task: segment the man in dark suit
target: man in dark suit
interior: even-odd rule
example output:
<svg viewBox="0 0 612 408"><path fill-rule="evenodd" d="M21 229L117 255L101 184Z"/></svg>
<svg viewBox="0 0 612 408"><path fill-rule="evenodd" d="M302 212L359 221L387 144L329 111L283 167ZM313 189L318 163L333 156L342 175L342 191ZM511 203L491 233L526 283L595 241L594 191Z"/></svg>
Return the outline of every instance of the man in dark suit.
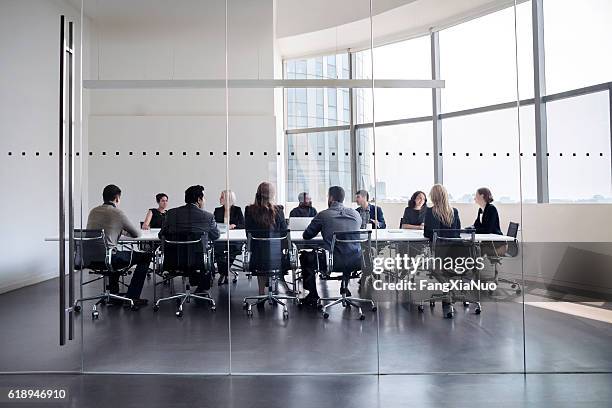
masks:
<svg viewBox="0 0 612 408"><path fill-rule="evenodd" d="M159 236L172 240L191 239L198 239L205 233L209 242L218 239L220 235L218 228L213 215L203 209L205 201L204 196L204 187L200 185L196 185L188 188L185 192L185 205L167 211ZM204 292L210 289L211 278L209 270L206 276L199 274L190 276L190 283L193 285L198 285L196 292Z"/></svg>

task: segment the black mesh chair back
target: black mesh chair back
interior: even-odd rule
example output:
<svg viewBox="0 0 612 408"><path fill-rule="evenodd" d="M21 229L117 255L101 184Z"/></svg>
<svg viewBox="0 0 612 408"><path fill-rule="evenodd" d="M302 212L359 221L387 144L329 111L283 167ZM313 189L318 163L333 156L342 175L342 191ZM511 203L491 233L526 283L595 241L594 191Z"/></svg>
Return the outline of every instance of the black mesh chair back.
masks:
<svg viewBox="0 0 612 408"><path fill-rule="evenodd" d="M291 263L289 254L291 246L290 230L279 231L261 230L252 230L247 233L247 241L246 248L248 264L246 266L247 270L254 274L263 274L272 272L285 271L291 269Z"/></svg>
<svg viewBox="0 0 612 408"><path fill-rule="evenodd" d="M505 235L515 238L517 238L519 226L519 224L514 222L510 222L508 227L507 234Z"/></svg>
<svg viewBox="0 0 612 408"><path fill-rule="evenodd" d="M75 246L74 263L76 269L84 269L101 270L108 269L110 262L109 255L105 242L105 235L103 229L74 229Z"/></svg>
<svg viewBox="0 0 612 408"><path fill-rule="evenodd" d="M354 231L340 231L333 234L330 250L329 272L353 272L363 270L365 266L372 264L371 238L372 230L356 230Z"/></svg>
<svg viewBox="0 0 612 408"><path fill-rule="evenodd" d="M197 234L189 233L187 234L176 234L162 237L162 242L161 249L163 258L162 265L163 270L175 274L190 274L197 271L205 272L210 270L210 259L208 251L208 237L206 233L202 234Z"/></svg>
<svg viewBox="0 0 612 408"><path fill-rule="evenodd" d="M516 257L519 252L519 248L516 239L518 235L519 223L511 222L510 221L506 235L515 238L515 240L507 243L507 247L506 256L512 257Z"/></svg>
<svg viewBox="0 0 612 408"><path fill-rule="evenodd" d="M476 258L476 242L474 229L443 229L441 230L433 230L432 249L434 260L434 268L440 271L452 274L462 274L466 272L465 268L456 266L460 264L454 261L459 258ZM453 260L453 263L443 261L449 258ZM442 233L447 236L439 236L438 233ZM446 235L454 235L459 237L449 237ZM451 264L454 266L449 268Z"/></svg>

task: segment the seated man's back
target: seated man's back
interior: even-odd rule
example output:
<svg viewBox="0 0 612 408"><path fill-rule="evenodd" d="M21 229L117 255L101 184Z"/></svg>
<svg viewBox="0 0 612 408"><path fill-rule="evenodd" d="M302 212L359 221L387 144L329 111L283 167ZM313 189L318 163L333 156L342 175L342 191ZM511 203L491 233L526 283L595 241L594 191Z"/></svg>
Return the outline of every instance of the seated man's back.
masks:
<svg viewBox="0 0 612 408"><path fill-rule="evenodd" d="M219 230L212 214L203 210L192 204L187 204L183 206L168 210L163 224L159 234L160 237L164 236L169 239L177 239L184 237L183 239L196 239L206 233L209 241L213 241L219 238Z"/></svg>
<svg viewBox="0 0 612 408"><path fill-rule="evenodd" d="M311 239L320 232L324 242L324 248L329 252L334 233L338 232L359 230L361 226L361 216L356 210L344 206L340 203L332 202L328 209L322 211L316 215L302 236L306 239ZM361 246L357 243L340 243L335 245L334 254L334 269L340 270L346 267L359 267L361 264ZM348 237L339 237L345 239Z"/></svg>

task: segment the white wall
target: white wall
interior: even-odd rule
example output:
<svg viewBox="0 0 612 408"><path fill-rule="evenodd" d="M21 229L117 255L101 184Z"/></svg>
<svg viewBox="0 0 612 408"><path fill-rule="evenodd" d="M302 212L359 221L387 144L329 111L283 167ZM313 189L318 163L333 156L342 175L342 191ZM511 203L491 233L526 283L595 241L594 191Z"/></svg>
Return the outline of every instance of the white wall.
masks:
<svg viewBox="0 0 612 408"><path fill-rule="evenodd" d="M61 0L3 0L0 4L0 49L2 56L0 82L0 170L0 182L3 188L4 197L1 215L0 244L0 292L6 291L53 277L57 275L57 245L44 242L44 236L57 235L58 227L58 153L59 65L59 23L61 14L76 22L76 44L80 44L80 12ZM77 92L76 139L80 141L79 128L78 93ZM80 54L77 48L77 72L78 76ZM78 190L79 179L75 182ZM77 76L77 85L81 79Z"/></svg>
<svg viewBox="0 0 612 408"><path fill-rule="evenodd" d="M237 193L239 206L252 202L257 184L265 180L276 181L278 170L276 164L278 122L283 118L275 116L274 91L269 89L230 89L228 96L229 117L227 126L229 139L226 140L226 93L224 89L201 89L197 90L88 90L91 101L89 133L90 149L93 153L89 158L89 199L92 206L101 201L101 190L105 184L116 183L124 192L122 207L135 222L142 220L146 209L155 205L154 195L162 190L169 195L171 207L183 204L183 192L188 185L197 183L206 186L209 211L218 204L218 194L226 186L226 174L229 179L229 187ZM91 79L222 79L226 77L225 50L225 4L219 1L210 3L204 8L193 8L196 15L180 24L171 18L151 21L114 21L108 15L93 24ZM252 79L274 78L273 0L241 0L228 3L227 65L229 78ZM228 153L229 171L227 175L224 151Z"/></svg>

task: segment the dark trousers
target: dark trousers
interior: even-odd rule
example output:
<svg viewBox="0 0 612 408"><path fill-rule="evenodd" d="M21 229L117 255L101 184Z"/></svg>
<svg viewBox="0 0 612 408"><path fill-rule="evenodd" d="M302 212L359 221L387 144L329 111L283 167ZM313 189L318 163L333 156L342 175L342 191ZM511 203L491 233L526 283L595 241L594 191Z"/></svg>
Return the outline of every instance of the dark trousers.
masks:
<svg viewBox="0 0 612 408"><path fill-rule="evenodd" d="M231 244L229 246L229 254L227 243L215 243L215 259L217 266L218 273L222 276L228 276L228 265L231 269L231 266L236 258L242 251L241 245Z"/></svg>
<svg viewBox="0 0 612 408"><path fill-rule="evenodd" d="M318 271L325 271L327 268L327 264L326 255L324 250L301 250L299 256L302 280L304 289L309 291L309 295L318 296L316 281L316 275Z"/></svg>
<svg viewBox="0 0 612 408"><path fill-rule="evenodd" d="M113 268L120 269L127 267L129 265L136 265L127 292L126 297L134 299L140 298L141 293L146 277L152 257L151 254L142 252L118 251L112 257ZM109 276L109 286L110 292L115 294L119 292L119 281L120 275L118 273Z"/></svg>

